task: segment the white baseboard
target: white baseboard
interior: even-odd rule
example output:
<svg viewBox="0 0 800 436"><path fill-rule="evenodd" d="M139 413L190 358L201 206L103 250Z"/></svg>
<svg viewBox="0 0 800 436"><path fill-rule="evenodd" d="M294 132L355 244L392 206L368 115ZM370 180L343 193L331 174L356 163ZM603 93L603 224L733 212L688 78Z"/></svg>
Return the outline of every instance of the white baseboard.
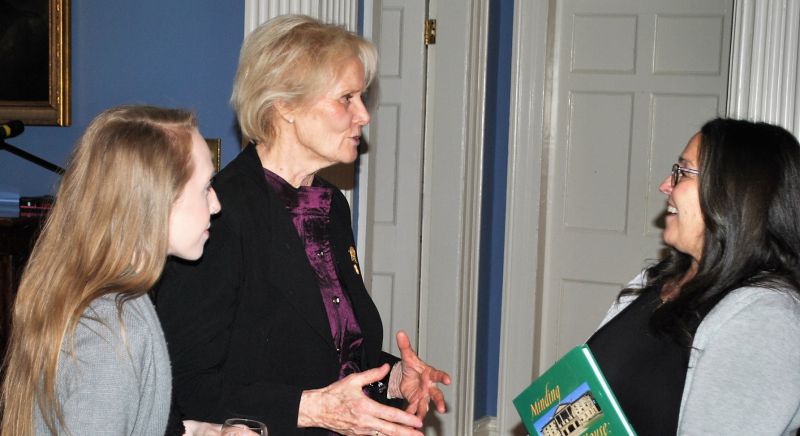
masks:
<svg viewBox="0 0 800 436"><path fill-rule="evenodd" d="M480 419L474 422L473 427L473 436L497 436L499 435L497 427L497 418L493 416L485 416Z"/></svg>

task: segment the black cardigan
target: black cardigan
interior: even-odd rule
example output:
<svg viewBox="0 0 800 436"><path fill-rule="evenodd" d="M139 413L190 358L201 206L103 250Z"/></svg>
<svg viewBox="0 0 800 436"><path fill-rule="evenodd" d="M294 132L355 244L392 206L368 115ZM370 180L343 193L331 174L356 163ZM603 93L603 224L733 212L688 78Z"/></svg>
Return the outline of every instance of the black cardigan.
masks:
<svg viewBox="0 0 800 436"><path fill-rule="evenodd" d="M316 276L308 262L304 248L284 204L267 183L255 147L251 144L217 176L213 184L222 206L222 212L212 220L211 235L202 258L198 262L169 261L162 278L153 295L169 347L173 377L173 416L218 423L229 417L252 417L266 423L271 435L327 434L319 429L300 429L296 427L300 397L303 390L324 387L338 380L339 364ZM355 247L348 204L339 190L334 188L331 210L330 237L336 268L345 291L349 296L364 337L361 362L362 370L396 362L397 358L381 351L383 332L379 314L364 285L350 253ZM385 395L375 398L385 402Z"/></svg>

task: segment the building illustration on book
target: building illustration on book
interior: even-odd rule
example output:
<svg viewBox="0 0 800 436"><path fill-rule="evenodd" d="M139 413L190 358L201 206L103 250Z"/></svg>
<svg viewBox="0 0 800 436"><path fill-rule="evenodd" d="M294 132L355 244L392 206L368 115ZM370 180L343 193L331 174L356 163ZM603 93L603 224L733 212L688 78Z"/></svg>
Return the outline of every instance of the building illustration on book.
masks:
<svg viewBox="0 0 800 436"><path fill-rule="evenodd" d="M581 345L572 349L535 380L514 399L514 404L530 436L571 436L584 435L588 436L633 435L637 434L630 425L587 346Z"/></svg>
<svg viewBox="0 0 800 436"><path fill-rule="evenodd" d="M557 405L552 409L552 413L545 414L540 420L535 423L535 427L541 436L566 436L582 434L586 428L586 425L602 414L600 407L591 392L587 383L584 383L567 396L565 400Z"/></svg>

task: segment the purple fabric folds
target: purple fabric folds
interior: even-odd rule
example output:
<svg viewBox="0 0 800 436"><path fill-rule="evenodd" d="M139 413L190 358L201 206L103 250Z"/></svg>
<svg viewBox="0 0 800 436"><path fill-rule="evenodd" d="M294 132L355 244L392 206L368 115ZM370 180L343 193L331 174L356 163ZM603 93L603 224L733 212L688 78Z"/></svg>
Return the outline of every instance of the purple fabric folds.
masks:
<svg viewBox="0 0 800 436"><path fill-rule="evenodd" d="M351 304L344 290L335 267L329 231L330 217L330 208L333 192L330 188L312 185L295 188L279 176L264 168L266 180L284 202L304 247L309 262L316 275L319 285L334 343L339 356L340 370L339 375L340 379L352 373L361 371L358 364L363 338L362 333Z"/></svg>

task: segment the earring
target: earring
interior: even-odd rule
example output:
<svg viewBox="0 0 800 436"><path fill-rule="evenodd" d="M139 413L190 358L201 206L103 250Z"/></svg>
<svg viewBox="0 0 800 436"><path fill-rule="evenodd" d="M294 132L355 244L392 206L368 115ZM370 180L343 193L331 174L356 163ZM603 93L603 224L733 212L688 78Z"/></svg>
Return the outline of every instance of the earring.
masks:
<svg viewBox="0 0 800 436"><path fill-rule="evenodd" d="M294 123L294 119L289 118L289 119L286 120L291 124L292 124Z"/></svg>

